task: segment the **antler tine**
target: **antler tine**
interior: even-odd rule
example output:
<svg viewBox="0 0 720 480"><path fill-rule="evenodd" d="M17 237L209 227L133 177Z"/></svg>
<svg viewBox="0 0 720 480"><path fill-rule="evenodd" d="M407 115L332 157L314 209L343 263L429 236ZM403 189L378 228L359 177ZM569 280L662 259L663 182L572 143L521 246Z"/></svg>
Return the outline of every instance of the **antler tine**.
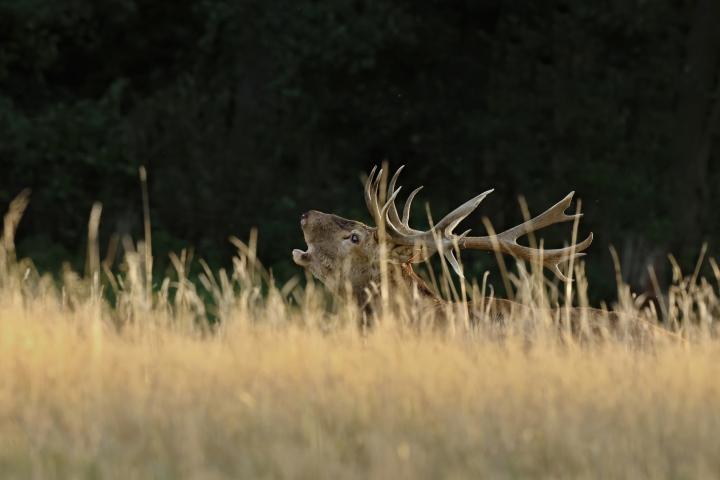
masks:
<svg viewBox="0 0 720 480"><path fill-rule="evenodd" d="M365 197L366 203L370 200L370 195L369 197L370 190L370 186L372 185L374 177L377 168L378 167L374 166L365 181L364 188Z"/></svg>
<svg viewBox="0 0 720 480"><path fill-rule="evenodd" d="M374 201L375 206L379 208L379 202L378 202L380 186L383 179L384 168L380 168L378 171L373 183L372 197Z"/></svg>
<svg viewBox="0 0 720 480"><path fill-rule="evenodd" d="M497 236L501 236L509 241L516 242L518 238L526 234L543 228L550 225L575 220L582 217L582 213L568 215L564 212L570 205L575 192L568 193L564 198L548 209L539 215L521 224L502 232Z"/></svg>
<svg viewBox="0 0 720 480"><path fill-rule="evenodd" d="M395 199L398 195L402 188L402 187L397 188L399 189L389 192L390 196L385 203L380 211L384 218L385 216L389 215L389 212L392 206L394 206L394 201Z"/></svg>
<svg viewBox="0 0 720 480"><path fill-rule="evenodd" d="M387 220L387 210L392 203L399 192L399 190L386 201L386 203L380 208L380 190L383 180L383 168L380 168L374 182L372 198L373 198L374 211L376 212L376 225L379 227L382 222L387 233L394 237L400 234L395 226L391 224ZM390 195L389 189L386 193L386 196Z"/></svg>
<svg viewBox="0 0 720 480"><path fill-rule="evenodd" d="M566 282L571 280L563 274L559 267L560 264L568 261L582 257L587 254L581 251L584 250L593 242L593 235L591 232L588 237L581 242L564 248L551 250L543 252L549 254L547 259L543 255L543 265L554 273L561 281Z"/></svg>
<svg viewBox="0 0 720 480"><path fill-rule="evenodd" d="M377 226L382 223L388 235L395 239L401 239L415 233L414 231L407 231L400 222L394 202L402 187L395 189L395 185L402 167L394 174L388 187L387 194L388 198L384 204L380 207L379 194L383 179L383 169L374 167L365 183L365 199L367 207L374 219Z"/></svg>
<svg viewBox="0 0 720 480"><path fill-rule="evenodd" d="M397 169L395 173L392 177L389 184L388 189L389 194L390 194L395 190L395 186L400 174L404 168L406 166L402 165Z"/></svg>
<svg viewBox="0 0 720 480"><path fill-rule="evenodd" d="M377 225L384 221L385 212L384 207L381 209L379 202L379 190L382 180L383 172L382 168L378 169L376 165L372 170L368 178L365 183L365 201L368 209L376 224Z"/></svg>
<svg viewBox="0 0 720 480"><path fill-rule="evenodd" d="M401 232L406 235L417 233L404 224L400 218L394 200L389 206L387 213L387 221L393 225L397 231ZM404 168L404 164L398 168L398 169L393 176L388 187L388 195L394 198L393 194L395 193L395 186L400 174ZM399 187L397 191L398 191L403 187Z"/></svg>
<svg viewBox="0 0 720 480"><path fill-rule="evenodd" d="M377 166L374 166L369 175L365 183L365 188L364 190L366 206L376 222L379 221L377 200L373 192L374 189L375 177L377 169Z"/></svg>
<svg viewBox="0 0 720 480"><path fill-rule="evenodd" d="M451 236L454 229L463 220L479 206L479 204L495 189L490 189L472 198L464 203L448 214L436 224L435 229L444 232L446 236Z"/></svg>
<svg viewBox="0 0 720 480"><path fill-rule="evenodd" d="M377 172L376 176L374 177L370 192L370 196L373 207L373 214L375 217L376 225L383 221L383 217L379 201L379 194L381 183L383 180L383 168L380 168Z"/></svg>
<svg viewBox="0 0 720 480"><path fill-rule="evenodd" d="M406 201L402 220L399 216L395 202L393 201L389 207L387 214L387 221L392 224L397 231L403 235L419 235L424 232L411 228L408 223L409 213L409 208L413 198L422 187L418 187L410 195ZM395 186L400 173L404 168L404 164L396 171L391 180L389 186L389 195L392 195L395 191ZM401 186L397 189L400 190Z"/></svg>
<svg viewBox="0 0 720 480"><path fill-rule="evenodd" d="M409 219L412 201L419 191L422 190L423 186L420 186L413 190L410 194L406 200L403 210L402 222L405 227L410 228L408 224L409 224Z"/></svg>
<svg viewBox="0 0 720 480"><path fill-rule="evenodd" d="M400 227L390 220L389 216L391 207L394 206L394 202L400 191L402 187L401 187L395 190L382 208L380 212L381 217L385 222L386 230L390 233L392 237L399 237L406 236L407 232L402 231L402 227Z"/></svg>

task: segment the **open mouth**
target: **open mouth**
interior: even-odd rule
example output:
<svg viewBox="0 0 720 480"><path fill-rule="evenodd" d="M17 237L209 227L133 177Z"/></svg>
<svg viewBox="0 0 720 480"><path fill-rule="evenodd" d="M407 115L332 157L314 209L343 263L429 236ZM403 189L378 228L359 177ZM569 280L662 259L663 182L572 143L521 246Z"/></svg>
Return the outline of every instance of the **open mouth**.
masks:
<svg viewBox="0 0 720 480"><path fill-rule="evenodd" d="M292 252L293 259L296 264L300 266L307 267L310 263L310 251L305 251L298 249L294 249Z"/></svg>
<svg viewBox="0 0 720 480"><path fill-rule="evenodd" d="M306 251L299 249L294 249L292 252L293 259L296 264L300 266L305 267L310 264L310 257L311 249L309 246ZM300 225L307 242L307 236L305 232L305 228L308 222L309 212L306 212L301 215Z"/></svg>

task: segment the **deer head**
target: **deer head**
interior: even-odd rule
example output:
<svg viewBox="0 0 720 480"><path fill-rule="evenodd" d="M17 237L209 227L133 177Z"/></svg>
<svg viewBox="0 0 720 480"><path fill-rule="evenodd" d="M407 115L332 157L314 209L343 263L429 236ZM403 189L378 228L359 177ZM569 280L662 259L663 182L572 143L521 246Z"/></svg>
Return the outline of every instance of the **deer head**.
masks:
<svg viewBox="0 0 720 480"><path fill-rule="evenodd" d="M359 298L364 289L380 279L380 249L378 229L353 220L349 220L332 214L312 210L302 214L300 222L304 237L308 247L306 251L296 249L292 251L295 263L306 268L332 291L337 292L347 284L351 287L353 294Z"/></svg>
<svg viewBox="0 0 720 480"><path fill-rule="evenodd" d="M304 251L297 249L293 251L293 260L299 265L306 268L332 291L338 291L345 285L349 285L356 298L360 298L369 287L380 280L380 261L384 261L410 269L410 264L422 262L436 253L443 254L457 274L463 276L462 268L455 256L455 250L472 249L501 252L522 260L539 263L552 271L563 281L568 281L558 266L563 262L582 256L593 240L592 233L582 242L558 249L538 249L521 245L516 241L522 236L553 224L576 220L581 214L569 215L565 213L572 200L573 192L541 214L521 224L497 234L477 237L469 235L470 230L458 235L453 230L494 190L488 190L462 204L443 218L428 230L416 230L408 225L412 201L422 187L415 189L406 200L401 218L395 202L402 187L395 188L402 166L392 177L387 189L381 189L385 178L381 170L373 169L365 184L365 202L375 222L375 226L316 211L305 212L301 217L301 226L308 249ZM387 192L386 201L381 201L382 190ZM385 247L385 255L381 255L381 245Z"/></svg>

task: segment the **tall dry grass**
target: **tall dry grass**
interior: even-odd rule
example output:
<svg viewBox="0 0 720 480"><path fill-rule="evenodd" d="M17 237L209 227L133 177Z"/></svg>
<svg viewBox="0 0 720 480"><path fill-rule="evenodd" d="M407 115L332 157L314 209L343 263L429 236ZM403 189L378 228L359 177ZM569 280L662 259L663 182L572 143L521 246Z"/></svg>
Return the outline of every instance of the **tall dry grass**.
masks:
<svg viewBox="0 0 720 480"><path fill-rule="evenodd" d="M486 335L483 325L469 327L459 312L455 328L419 330L406 325L415 313L408 304L405 311L386 313L369 333L356 328L360 313L349 305L328 305L319 287L300 288L295 282L280 286L258 265L253 246L238 241L232 271L205 271L198 286L187 279L188 255L173 256L173 278L153 279L147 274L152 256L146 242L126 242L124 265L118 270L103 262L95 245L99 206L92 213L87 273L64 272L61 285L35 271L28 260L16 260L12 237L27 200L21 197L6 216L0 258L0 477L5 478L384 478L717 478L720 474L720 345L716 333L720 310L717 281L676 272L675 281L663 297L661 312L646 307L621 284L617 309L672 333L640 346L619 336L578 343L539 318L512 318L503 337ZM584 304L586 299L582 268L571 290L536 281L522 271L509 278L518 299L531 303ZM482 294L483 285L455 288L462 295ZM105 300L104 288L113 290L114 305ZM205 289L213 300L203 301L198 289Z"/></svg>

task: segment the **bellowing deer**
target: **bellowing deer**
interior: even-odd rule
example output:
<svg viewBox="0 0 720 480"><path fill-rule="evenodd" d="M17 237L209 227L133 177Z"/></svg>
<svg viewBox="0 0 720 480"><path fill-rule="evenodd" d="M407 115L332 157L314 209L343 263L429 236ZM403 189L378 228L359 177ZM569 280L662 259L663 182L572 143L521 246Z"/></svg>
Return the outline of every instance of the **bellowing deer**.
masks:
<svg viewBox="0 0 720 480"><path fill-rule="evenodd" d="M459 235L453 231L493 190L486 191L462 204L426 231L417 230L409 226L411 203L422 186L410 193L405 203L401 218L395 203L401 188L396 186L402 167L393 176L387 188L386 201L380 201L384 179L382 170L373 169L365 184L365 202L376 226L369 226L361 222L313 210L301 214L301 227L308 247L306 251L295 249L292 253L295 263L307 269L331 291L340 294L347 291L361 307L372 309L376 288L380 284L384 267L391 288L414 293L415 298L430 305L445 304L413 270L412 265L424 261L436 253L443 254L456 273L462 277L462 269L454 254L455 249L473 249L505 253L526 261L540 263L563 281L569 281L559 268L559 264L584 255L593 240L592 232L581 242L562 248L545 250L519 245L518 238L553 224L577 220L580 214L565 214L573 198L573 192L542 213L521 224L494 235L482 236L469 236L469 230ZM502 317L511 310L526 308L509 300L493 299L493 316Z"/></svg>

